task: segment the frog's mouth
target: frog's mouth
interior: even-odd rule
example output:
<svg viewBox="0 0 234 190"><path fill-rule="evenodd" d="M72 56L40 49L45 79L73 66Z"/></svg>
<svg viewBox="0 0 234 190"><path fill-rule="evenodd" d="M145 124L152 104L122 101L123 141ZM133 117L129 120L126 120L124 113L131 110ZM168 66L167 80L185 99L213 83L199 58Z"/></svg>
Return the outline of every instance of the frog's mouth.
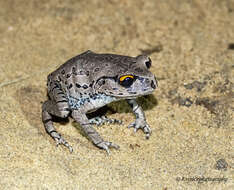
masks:
<svg viewBox="0 0 234 190"><path fill-rule="evenodd" d="M153 88L152 90L146 90L146 92L144 93L140 93L132 91L133 92L123 93L121 92L113 94L114 93L106 92L104 93L105 95L115 97L121 99L133 99L137 98L141 96L144 96L152 94L154 92Z"/></svg>

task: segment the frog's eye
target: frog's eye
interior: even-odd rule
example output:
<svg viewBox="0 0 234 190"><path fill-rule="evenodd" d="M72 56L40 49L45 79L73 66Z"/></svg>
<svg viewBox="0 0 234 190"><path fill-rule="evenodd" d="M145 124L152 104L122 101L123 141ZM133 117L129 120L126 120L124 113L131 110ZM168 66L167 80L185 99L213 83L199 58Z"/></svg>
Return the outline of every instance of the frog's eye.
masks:
<svg viewBox="0 0 234 190"><path fill-rule="evenodd" d="M151 66L152 62L150 58L148 56L148 61L145 62L146 67L149 69Z"/></svg>
<svg viewBox="0 0 234 190"><path fill-rule="evenodd" d="M121 76L119 79L120 86L121 85L125 87L129 87L133 84L134 80L134 76L132 75L123 75L125 76Z"/></svg>

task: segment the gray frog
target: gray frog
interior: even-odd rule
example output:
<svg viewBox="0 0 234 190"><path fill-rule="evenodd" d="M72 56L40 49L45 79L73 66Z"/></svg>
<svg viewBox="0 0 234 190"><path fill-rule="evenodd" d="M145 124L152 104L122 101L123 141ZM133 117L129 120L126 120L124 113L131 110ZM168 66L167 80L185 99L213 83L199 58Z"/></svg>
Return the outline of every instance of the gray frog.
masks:
<svg viewBox="0 0 234 190"><path fill-rule="evenodd" d="M139 129L142 129L148 139L152 131L146 121L144 113L141 107L137 103L135 99L140 96L150 94L157 88L157 81L154 75L148 70L151 66L151 62L150 58L144 55L140 55L136 57L132 57L112 54L98 54L89 50L72 58L59 67L57 70L48 75L48 84L47 82L49 100L44 102L42 108L42 120L46 130L51 137L56 141L57 145L62 144L69 148L70 152L74 151L68 143L56 130L53 125L52 116L56 116L62 118L67 118L70 114L75 121L79 123L85 133L92 142L98 147L107 151L108 155L110 153L109 148L119 148L119 146L111 142L105 141L92 126L92 124L98 124L117 122L121 123L117 120L109 119L105 117L98 117L90 119L86 116L86 113L92 112L105 105L111 102L126 99L136 117L135 121L129 125L129 128L133 127L135 132Z"/></svg>

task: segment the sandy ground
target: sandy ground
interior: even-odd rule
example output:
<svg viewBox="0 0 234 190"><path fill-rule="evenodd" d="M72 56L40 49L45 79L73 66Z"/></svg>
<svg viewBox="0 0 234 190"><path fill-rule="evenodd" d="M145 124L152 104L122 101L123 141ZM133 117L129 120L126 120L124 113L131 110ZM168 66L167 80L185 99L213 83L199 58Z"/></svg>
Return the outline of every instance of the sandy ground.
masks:
<svg viewBox="0 0 234 190"><path fill-rule="evenodd" d="M29 1L21 0L0 0L0 143L0 189L130 189L164 190L179 189L213 189L223 190L234 189L233 176L234 153L233 149L234 103L234 0L228 0L143 0L107 0L99 1L71 0L67 1L57 0L52 1L40 0ZM111 156L93 146L77 128L76 124L70 118L69 122L55 124L58 129L75 149L71 155L65 147L56 147L54 141L45 133L41 118L41 105L46 99L46 76L68 59L88 49L101 53L113 53L134 56L144 53L150 55L153 62L151 70L159 79L159 87L152 96L143 97L138 100L143 106L148 122L154 132L149 140L145 140L142 131L134 134L133 130L127 129L127 125L135 119L126 102L110 104L108 114L124 121L124 125L105 125L97 129L104 138L120 145L120 150L112 150Z"/></svg>

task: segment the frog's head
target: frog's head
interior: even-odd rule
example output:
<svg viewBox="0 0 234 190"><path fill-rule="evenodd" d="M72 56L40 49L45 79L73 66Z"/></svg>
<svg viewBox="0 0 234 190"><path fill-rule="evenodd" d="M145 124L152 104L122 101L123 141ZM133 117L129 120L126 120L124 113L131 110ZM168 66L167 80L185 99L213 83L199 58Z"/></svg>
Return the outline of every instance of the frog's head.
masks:
<svg viewBox="0 0 234 190"><path fill-rule="evenodd" d="M108 76L104 76L98 79L97 84L96 82L95 88L99 93L103 93L109 96L113 96L119 98L134 98L145 95L150 94L156 89L157 85L157 81L155 77L149 70L151 66L151 60L148 56L142 55L133 58L128 56L123 62L123 60L117 64L113 64L111 68L112 70Z"/></svg>

